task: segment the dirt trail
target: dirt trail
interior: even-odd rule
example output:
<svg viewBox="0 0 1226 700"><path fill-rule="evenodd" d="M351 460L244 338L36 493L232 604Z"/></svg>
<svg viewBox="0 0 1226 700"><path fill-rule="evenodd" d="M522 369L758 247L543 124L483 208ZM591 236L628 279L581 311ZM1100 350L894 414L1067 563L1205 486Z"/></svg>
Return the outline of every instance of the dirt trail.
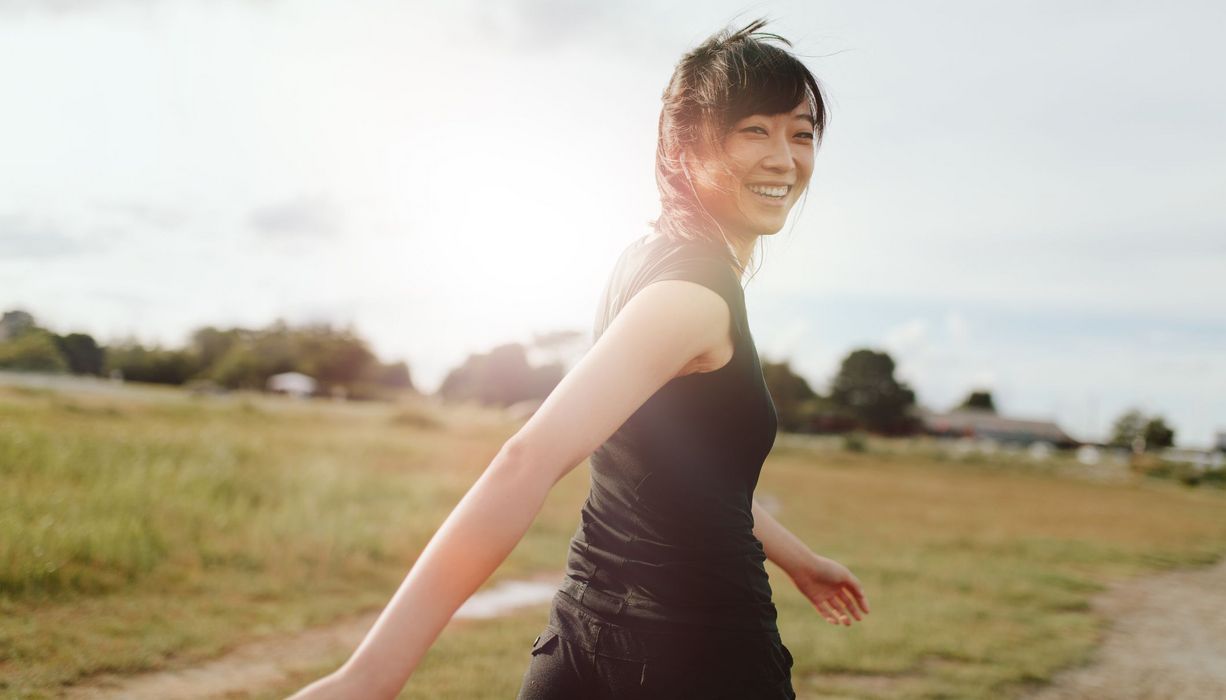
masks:
<svg viewBox="0 0 1226 700"><path fill-rule="evenodd" d="M1092 608L1112 621L1090 664L1056 675L1052 684L1029 696L1029 700L1066 700L1090 698L1110 698L1114 700L1217 700L1226 697L1226 557L1210 568L1178 571L1146 576L1113 587L1095 598Z"/></svg>
<svg viewBox="0 0 1226 700"><path fill-rule="evenodd" d="M277 637L247 643L216 659L190 668L166 670L135 675L106 675L93 678L87 683L66 689L62 697L72 700L200 700L208 698L244 698L250 693L278 686L296 673L309 672L321 659L351 651L359 644L379 615L376 611L345 619L327 626L306 631L289 638ZM564 576L561 572L549 572L521 581L509 581L473 595L457 612L451 624L467 619L492 617L526 605L542 605L548 602Z"/></svg>
<svg viewBox="0 0 1226 700"><path fill-rule="evenodd" d="M63 697L72 700L128 699L137 700L178 700L231 697L244 697L247 691L273 687L289 678L293 673L307 671L320 660L347 649L354 649L373 624L379 613L375 612L302 633L289 639L275 638L245 644L218 658L191 668L153 672L130 676L109 675L96 677L86 684L69 688Z"/></svg>
<svg viewBox="0 0 1226 700"><path fill-rule="evenodd" d="M1092 610L1109 621L1103 636L1088 664L1057 674L1049 683L1024 696L1026 700L1218 700L1226 698L1226 557L1211 567L1152 574L1116 584L1091 599ZM928 657L918 668L894 674L823 673L793 679L802 700L870 694L885 697L917 697L923 692L925 676L952 662Z"/></svg>

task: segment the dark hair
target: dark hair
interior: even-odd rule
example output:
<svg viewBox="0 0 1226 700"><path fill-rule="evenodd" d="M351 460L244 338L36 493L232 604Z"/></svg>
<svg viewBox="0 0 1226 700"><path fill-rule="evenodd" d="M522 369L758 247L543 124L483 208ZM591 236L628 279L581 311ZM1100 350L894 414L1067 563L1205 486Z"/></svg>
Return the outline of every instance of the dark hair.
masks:
<svg viewBox="0 0 1226 700"><path fill-rule="evenodd" d="M814 144L820 144L828 117L826 103L819 83L807 67L787 49L792 43L778 35L760 31L767 21L760 18L737 31L721 30L682 57L662 95L655 173L663 212L652 224L656 231L670 238L711 242L728 252L731 262L742 269L720 232L714 234L704 221L718 225L698 200L682 159L683 152L721 154L723 139L736 122L751 114L777 114L790 111L803 100L808 100L814 120Z"/></svg>

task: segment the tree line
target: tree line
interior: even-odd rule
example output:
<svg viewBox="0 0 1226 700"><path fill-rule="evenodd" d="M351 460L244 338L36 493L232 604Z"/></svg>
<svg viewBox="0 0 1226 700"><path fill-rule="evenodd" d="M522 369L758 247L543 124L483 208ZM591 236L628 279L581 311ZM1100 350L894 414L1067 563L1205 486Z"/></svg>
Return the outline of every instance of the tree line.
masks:
<svg viewBox="0 0 1226 700"><path fill-rule="evenodd" d="M405 362L381 363L364 340L349 328L335 328L328 324L290 325L280 320L260 329L202 327L193 332L185 348L150 347L131 339L104 346L86 333L58 334L39 325L31 314L23 311L8 311L0 319L0 368L32 371L120 377L126 380L176 385L210 385L230 389L263 389L270 376L294 370L315 378L319 395L332 395L341 392L352 398L374 398L390 391L414 389L409 370Z"/></svg>
<svg viewBox="0 0 1226 700"><path fill-rule="evenodd" d="M106 376L118 375L128 380L180 385L205 382L232 389L262 389L271 375L294 370L317 379L319 395L334 395L338 390L353 398L375 398L403 390L416 391L405 362L381 363L356 332L320 323L293 327L279 320L262 329L202 327L192 333L186 348L148 347L130 340L103 347L86 333L60 335L39 326L27 311L8 311L0 319L0 368ZM859 347L845 355L825 394L819 393L785 361L772 362L762 358L763 375L775 405L781 431L807 433L865 431L885 435L908 435L920 431L916 392L895 376L896 363L886 351ZM447 374L436 394L448 401L472 401L502 408L523 401L544 400L566 373L563 355L581 345L586 336L573 330L539 334L529 344L508 343L471 355ZM1160 415L1147 415L1135 408L1127 410L1113 425L1109 443L1139 450L1173 445L1175 432ZM957 408L968 410L997 411L990 390L974 389Z"/></svg>

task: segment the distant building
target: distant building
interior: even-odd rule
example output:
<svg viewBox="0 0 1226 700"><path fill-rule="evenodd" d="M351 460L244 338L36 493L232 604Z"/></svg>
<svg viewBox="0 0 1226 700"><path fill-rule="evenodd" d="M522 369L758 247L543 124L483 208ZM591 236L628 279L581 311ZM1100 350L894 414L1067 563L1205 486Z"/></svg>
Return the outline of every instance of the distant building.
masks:
<svg viewBox="0 0 1226 700"><path fill-rule="evenodd" d="M270 376L267 381L266 387L270 392L285 393L301 399L315 393L317 386L317 380L307 375L296 372L286 372Z"/></svg>
<svg viewBox="0 0 1226 700"><path fill-rule="evenodd" d="M998 442L1028 445L1041 442L1062 448L1077 448L1081 443L1070 436L1054 422L1045 420L1010 418L988 410L962 409L941 413L921 408L916 411L916 415L921 421L923 431L928 434L943 437L967 437L991 439Z"/></svg>
<svg viewBox="0 0 1226 700"><path fill-rule="evenodd" d="M1216 449L1181 448L1169 447L1158 450L1158 455L1164 460L1189 465L1201 473L1218 470L1226 468L1226 455Z"/></svg>
<svg viewBox="0 0 1226 700"><path fill-rule="evenodd" d="M1217 451L1226 452L1226 430L1216 432L1214 447Z"/></svg>

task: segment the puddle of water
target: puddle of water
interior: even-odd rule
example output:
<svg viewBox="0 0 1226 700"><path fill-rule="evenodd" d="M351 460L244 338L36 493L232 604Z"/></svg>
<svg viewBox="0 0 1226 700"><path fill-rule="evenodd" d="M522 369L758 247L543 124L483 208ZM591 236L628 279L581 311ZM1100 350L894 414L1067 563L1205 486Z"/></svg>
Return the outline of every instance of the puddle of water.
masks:
<svg viewBox="0 0 1226 700"><path fill-rule="evenodd" d="M536 605L550 602L560 586L560 580L551 582L545 581L508 581L484 591L479 591L470 597L455 613L456 618L490 618L500 616L516 608Z"/></svg>
<svg viewBox="0 0 1226 700"><path fill-rule="evenodd" d="M764 492L755 493L755 498L767 513L773 516L778 514L781 509L782 505L779 499L772 494Z"/></svg>

